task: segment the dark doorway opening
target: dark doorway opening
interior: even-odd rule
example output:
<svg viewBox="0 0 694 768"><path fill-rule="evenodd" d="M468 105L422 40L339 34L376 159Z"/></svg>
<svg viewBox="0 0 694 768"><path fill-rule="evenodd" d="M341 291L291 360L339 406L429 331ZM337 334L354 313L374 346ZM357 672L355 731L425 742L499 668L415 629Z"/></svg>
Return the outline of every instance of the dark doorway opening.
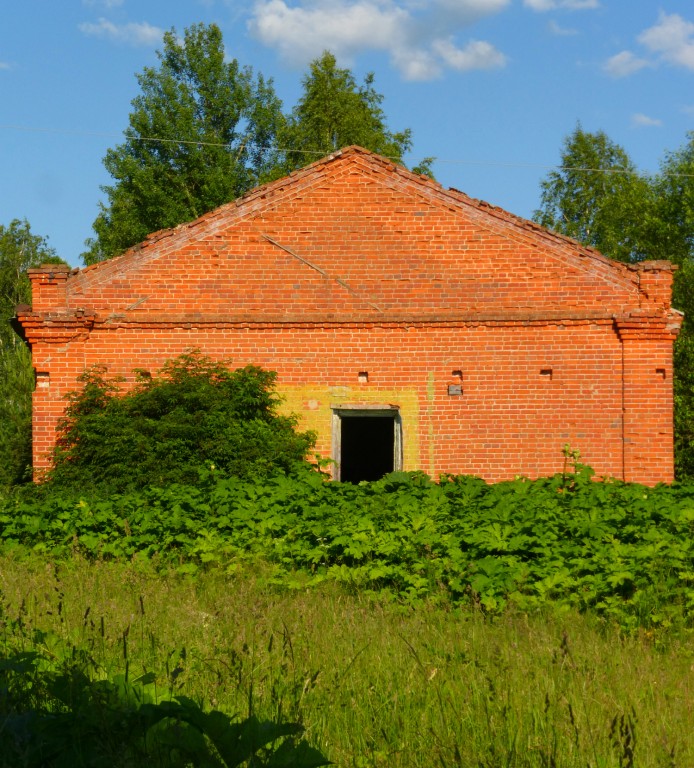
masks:
<svg viewBox="0 0 694 768"><path fill-rule="evenodd" d="M341 420L340 459L340 481L354 483L378 480L395 469L396 442L396 420L394 416L358 415L343 416Z"/></svg>

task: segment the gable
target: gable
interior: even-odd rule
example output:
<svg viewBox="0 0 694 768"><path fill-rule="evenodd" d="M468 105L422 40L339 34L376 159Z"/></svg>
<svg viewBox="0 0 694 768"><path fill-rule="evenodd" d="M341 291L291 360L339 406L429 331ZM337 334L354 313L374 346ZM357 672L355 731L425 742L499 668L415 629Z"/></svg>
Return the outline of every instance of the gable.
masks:
<svg viewBox="0 0 694 768"><path fill-rule="evenodd" d="M262 188L189 224L157 234L119 258L79 271L66 281L67 308L86 308L100 313L137 313L257 319L347 318L420 319L464 317L553 316L622 314L640 306L639 273L575 242L430 181L363 150L351 148Z"/></svg>
<svg viewBox="0 0 694 768"><path fill-rule="evenodd" d="M401 410L404 469L503 477L523 472L552 474L567 440L594 458L597 471L646 483L672 478L672 344L683 318L669 306L673 266L667 263L618 264L576 242L421 177L358 148L351 148L255 191L188 224L155 234L122 256L80 271L53 264L29 270L34 305L17 309L18 320L31 347L37 382L33 403L33 447L36 466L46 466L67 393L89 365L104 365L131 387L135 369L156 370L169 358L194 348L238 366L253 364L277 371L288 408L322 436L319 451L328 458L336 442L335 419L348 409Z"/></svg>

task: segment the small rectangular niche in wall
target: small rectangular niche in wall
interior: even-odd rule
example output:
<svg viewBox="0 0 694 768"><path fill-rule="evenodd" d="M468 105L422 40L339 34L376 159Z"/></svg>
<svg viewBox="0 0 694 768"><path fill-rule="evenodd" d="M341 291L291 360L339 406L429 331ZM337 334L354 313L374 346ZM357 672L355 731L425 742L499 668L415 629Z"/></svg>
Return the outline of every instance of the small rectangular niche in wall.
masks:
<svg viewBox="0 0 694 768"><path fill-rule="evenodd" d="M461 369L456 369L451 372L451 381L448 385L447 391L449 396L454 397L459 397L463 395L463 373Z"/></svg>
<svg viewBox="0 0 694 768"><path fill-rule="evenodd" d="M369 378L369 374L368 371L360 371L358 374L358 382L361 383L368 383Z"/></svg>
<svg viewBox="0 0 694 768"><path fill-rule="evenodd" d="M39 389L48 388L50 385L50 374L47 372L38 372L38 370L35 374L35 380L36 388Z"/></svg>
<svg viewBox="0 0 694 768"><path fill-rule="evenodd" d="M656 368L655 372L659 377L663 379L663 380L667 378L666 368Z"/></svg>
<svg viewBox="0 0 694 768"><path fill-rule="evenodd" d="M551 381L553 377L553 369L548 367L546 368L542 368L540 371L540 375L544 380Z"/></svg>

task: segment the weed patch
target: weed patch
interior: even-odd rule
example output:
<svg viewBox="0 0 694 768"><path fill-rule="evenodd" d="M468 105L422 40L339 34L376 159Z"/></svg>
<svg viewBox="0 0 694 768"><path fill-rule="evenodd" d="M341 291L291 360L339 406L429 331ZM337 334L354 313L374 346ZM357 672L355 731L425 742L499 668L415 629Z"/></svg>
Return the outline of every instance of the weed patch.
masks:
<svg viewBox="0 0 694 768"><path fill-rule="evenodd" d="M473 477L449 477L436 484L421 474L395 473L376 483L353 485L326 482L319 473L297 478L278 476L260 482L208 477L199 487L176 485L101 498L51 494L42 499L11 498L0 505L0 540L4 553L34 552L61 559L77 555L92 560L142 560L192 574L211 568L221 568L228 574L247 568L263 569L270 584L287 589L302 589L330 581L359 594L375 593L404 604L427 600L443 604L473 606L487 614L500 614L510 606L520 610L589 611L616 623L627 632L688 631L694 622L694 486L662 486L654 488L616 482L597 483L582 475L529 481L521 479L491 486Z"/></svg>

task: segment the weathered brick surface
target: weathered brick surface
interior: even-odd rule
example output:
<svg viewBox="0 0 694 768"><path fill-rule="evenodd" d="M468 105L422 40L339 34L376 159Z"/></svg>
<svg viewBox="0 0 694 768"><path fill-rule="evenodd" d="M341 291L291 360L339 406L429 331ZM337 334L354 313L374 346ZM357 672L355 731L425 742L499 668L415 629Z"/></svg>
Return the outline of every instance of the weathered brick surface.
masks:
<svg viewBox="0 0 694 768"><path fill-rule="evenodd" d="M332 408L339 404L386 403L399 406L402 415L404 469L479 474L491 481L519 474L539 476L561 469L563 444L577 448L598 473L649 483L672 480L672 344L682 318L670 308L672 266L657 261L629 267L502 211L435 184L355 147L256 191L189 224L153 236L121 257L71 274L54 267L32 270L33 308L19 315L33 352L37 381L34 405L35 465L45 466L65 397L84 368L99 362L132 383L134 367L156 370L169 358L194 347L237 366L252 362L277 371L287 408L300 414L305 425L318 430L320 452L330 455ZM447 394L455 370L463 372L463 396ZM368 384L357 380L362 371L369 371Z"/></svg>

